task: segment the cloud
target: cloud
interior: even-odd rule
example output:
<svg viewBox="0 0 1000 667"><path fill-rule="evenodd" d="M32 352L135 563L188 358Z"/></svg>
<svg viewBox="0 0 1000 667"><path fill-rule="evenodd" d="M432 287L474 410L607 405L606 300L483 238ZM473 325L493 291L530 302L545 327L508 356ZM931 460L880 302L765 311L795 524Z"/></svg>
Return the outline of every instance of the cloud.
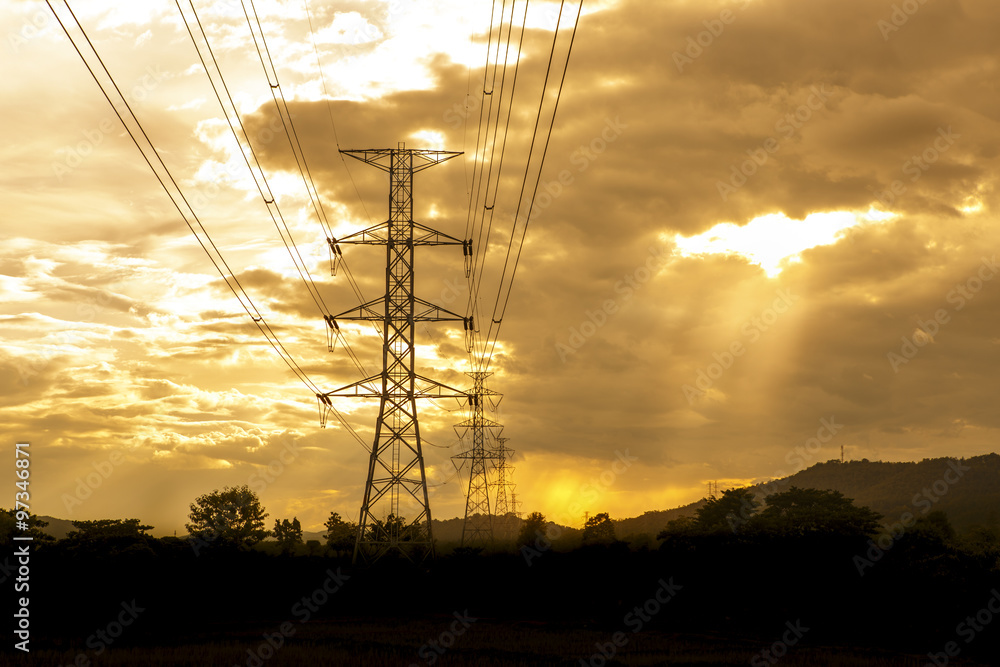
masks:
<svg viewBox="0 0 1000 667"><path fill-rule="evenodd" d="M861 0L645 3L627 0L588 8L580 24L530 226L492 366L491 387L505 395L499 416L519 455L515 477L525 509L555 513L623 447L642 459L633 476L586 509L624 515L698 499L705 479L763 479L787 467L785 456L831 418L845 426L815 460L840 456L897 459L981 453L995 448L994 382L999 284L989 269L1000 243L996 222L1000 108L995 41L1000 11L994 2L935 0L885 34L893 6ZM0 105L17 140L1 148L6 216L17 233L0 252L5 422L3 438L27 438L52 449L51 483L67 489L111 451L127 451L129 475L115 473L79 513L116 515L127 497L161 529L177 528L195 495L262 475L287 442L302 443L301 454L261 492L273 514L294 513L316 528L332 509L356 516L369 455L335 422L319 430L314 397L281 362L216 273L63 39L51 29L18 46ZM414 218L458 237L466 235L469 220L487 220L478 324L489 327L513 223L552 33L537 27L527 31L493 216L467 208L483 155L476 152L486 22L442 3L393 11L390 3L313 4L326 82L319 79L305 15L263 2L259 9L296 128L334 235L338 238L386 219L387 175L337 150L442 144L465 155L414 177ZM146 8L83 14L118 81L132 92L152 69L161 75L134 108L234 272L301 367L325 389L356 381L361 373L342 348L326 351L324 325L234 147L178 17ZM342 269L331 277L327 245L254 54L248 55L245 19L221 7L206 7L203 19L290 231L331 313L346 312L360 302ZM417 249L417 295L462 313L469 295L460 251L446 247ZM463 331L451 324L417 327L420 372L458 386L469 385ZM421 407L428 467L443 479L454 478L452 424L466 417L450 401ZM384 292L385 248L343 245L344 256L366 300ZM371 325L340 322L357 357L373 372L380 365L382 342ZM462 514L463 486L452 479L432 490L436 517ZM370 440L378 404L343 400L336 404ZM686 247L684 241L706 234L717 246ZM25 17L6 4L1 10L18 26ZM551 23L540 7L528 25Z"/></svg>

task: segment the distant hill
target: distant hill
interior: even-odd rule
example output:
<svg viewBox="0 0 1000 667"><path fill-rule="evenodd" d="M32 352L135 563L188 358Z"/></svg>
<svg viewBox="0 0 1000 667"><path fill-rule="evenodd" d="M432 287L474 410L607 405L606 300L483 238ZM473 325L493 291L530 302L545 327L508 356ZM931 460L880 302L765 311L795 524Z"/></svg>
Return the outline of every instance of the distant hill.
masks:
<svg viewBox="0 0 1000 667"><path fill-rule="evenodd" d="M433 519L432 526L434 538L441 542L461 542L464 522L464 518L458 517L441 521ZM506 536L513 540L517 535L523 521L511 515L504 517L493 517L493 526L494 534L499 540Z"/></svg>
<svg viewBox="0 0 1000 667"><path fill-rule="evenodd" d="M791 476L752 486L760 496L785 490L792 486L839 491L859 505L867 506L883 515L883 523L892 523L907 511L918 517L932 510L943 510L960 533L975 524L994 525L1000 523L1000 455L994 453L965 459L935 458L918 462L846 461L833 460L816 464ZM671 519L693 515L706 501L702 500L674 509L648 511L637 517L615 520L616 535L621 539L646 534L654 538ZM461 542L464 519L458 517L445 520L433 520L434 537L441 542ZM41 516L49 525L43 530L61 540L74 528L70 520ZM494 517L494 534L515 536L520 529L521 519ZM303 540L324 540L324 532L303 531Z"/></svg>
<svg viewBox="0 0 1000 667"><path fill-rule="evenodd" d="M71 520L61 519L49 516L38 516L37 518L49 524L41 530L57 539L63 539L72 531L76 529Z"/></svg>
<svg viewBox="0 0 1000 667"><path fill-rule="evenodd" d="M867 506L883 515L883 523L895 523L906 511L918 517L932 510L945 511L956 530L960 532L975 524L994 525L1000 521L1000 455L995 453L964 459L936 458L913 462L849 461L842 463L838 460L819 463L788 477L752 486L760 496L786 490L792 486L839 491L859 505ZM639 517L616 520L616 533L620 538L645 533L655 536L670 520L683 516L692 516L706 501L702 499L686 506L664 511L648 511Z"/></svg>
<svg viewBox="0 0 1000 667"><path fill-rule="evenodd" d="M788 478L788 486L806 487L836 490L855 500L856 504L865 505L884 515L884 521L895 521L906 511L918 516L933 510L945 511L956 530L961 531L975 524L994 524L1000 521L1000 455L994 453L965 459L934 458L902 463L859 461L819 463Z"/></svg>

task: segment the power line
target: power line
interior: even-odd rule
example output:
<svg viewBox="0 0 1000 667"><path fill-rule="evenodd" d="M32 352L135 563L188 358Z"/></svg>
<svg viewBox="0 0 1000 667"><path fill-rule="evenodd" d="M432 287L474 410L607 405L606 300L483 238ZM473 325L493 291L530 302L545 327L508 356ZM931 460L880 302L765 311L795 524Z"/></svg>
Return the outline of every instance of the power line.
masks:
<svg viewBox="0 0 1000 667"><path fill-rule="evenodd" d="M246 6L246 0L240 0L242 5L256 50L269 85L278 115L281 121L314 210L329 237L332 233L322 200L319 195L297 134L294 128L294 123L281 87L273 60L267 45L262 27L254 6L253 0L248 0L254 17L252 20ZM260 33L260 42L254 28L255 22Z"/></svg>
<svg viewBox="0 0 1000 667"><path fill-rule="evenodd" d="M326 305L284 219L274 195L270 188L265 174L241 119L203 26L192 1L188 0L188 3L214 68L209 69L199 44L179 0L175 0L176 5L225 117L258 190L305 286L320 312L324 315L330 315L331 311ZM219 90L220 86L226 97L225 103ZM221 83L217 86L213 70ZM240 127L238 133L232 117ZM240 133L245 141L241 142ZM253 166L250 160L252 156Z"/></svg>
<svg viewBox="0 0 1000 667"><path fill-rule="evenodd" d="M372 224L372 218L361 195L345 157L340 150L339 138L332 108L332 97L329 91L317 43L310 10L308 0L304 0L305 9L310 32L310 36L325 97L328 115L340 159L370 225ZM331 273L335 274L335 263L339 261L343 268L353 291L361 304L367 303L368 301L356 280L346 259L341 254L335 238L328 236L327 241L330 247L331 259ZM372 326L376 334L381 336L382 332L378 322L373 322Z"/></svg>
<svg viewBox="0 0 1000 667"><path fill-rule="evenodd" d="M497 308L503 286L503 276L506 272L520 210L530 162L530 149L529 153L529 161L525 168L525 177L522 183L522 190L511 231L511 242L508 248L500 283L485 344L490 347L483 369L489 366L509 300L514 278L517 271L527 229L538 188L562 92L582 9L583 0L580 0L571 35L560 81L544 145L539 163L538 171L522 229L517 252L502 306L497 317ZM549 61L550 69L561 20L563 7L561 3ZM539 115L536 119L536 124L532 139L532 147L534 143L546 87L543 83L543 90L539 105ZM547 70L545 82L548 81L549 71ZM496 328L495 334L493 328L495 324Z"/></svg>
<svg viewBox="0 0 1000 667"><path fill-rule="evenodd" d="M250 0L250 13L246 7L246 1L240 0L248 26L277 111L315 214L323 229L331 251L331 273L335 273L338 262L343 266L350 286L361 304L368 302L350 268L340 253L322 202L317 189L290 112L259 18L252 0ZM328 113L339 149L339 140L329 100L329 95L312 28L311 17L307 4L306 9L324 90L327 94ZM345 337L332 317L326 317L329 332L341 340L356 365L360 363ZM374 331L381 336L381 330L377 323L372 323ZM353 178L345 161L344 165L353 184ZM355 191L360 200L360 193L355 185ZM362 205L367 216L367 210L362 199ZM368 374L361 364L363 374ZM257 31L253 30L256 23Z"/></svg>
<svg viewBox="0 0 1000 667"><path fill-rule="evenodd" d="M328 114L341 162L344 166L355 192L370 224L372 220L345 158L340 152L339 136L337 131L332 108L331 96L327 86L326 76L324 72L314 29L308 0L304 0L304 4L308 23L310 31L310 37L316 59L318 70L319 71L327 105Z"/></svg>
<svg viewBox="0 0 1000 667"><path fill-rule="evenodd" d="M81 48L64 21L50 1L46 3L97 85L176 209L229 288L273 349L305 386L318 396L322 393L320 389L301 368L277 337L253 302L224 258L185 196L126 99L67 0L63 2L77 29L85 40L90 53L96 60L115 93L115 99ZM365 443L349 424L342 422L350 433L367 449ZM124 106L127 116L118 106Z"/></svg>
<svg viewBox="0 0 1000 667"><path fill-rule="evenodd" d="M279 234L306 288L327 324L331 351L334 345L332 335L341 338L339 326L334 322L332 313L326 304L297 246L268 183L267 179L232 97L203 25L191 0L188 3L214 68L210 69L179 0L175 1L193 44L236 142ZM363 377L368 377L368 372L345 338L343 339L345 350ZM220 87L225 94L226 100L222 98ZM246 146L240 139L241 133ZM239 125L239 134L235 127Z"/></svg>
<svg viewBox="0 0 1000 667"><path fill-rule="evenodd" d="M505 52L504 73L501 79L501 91L498 103L498 113L490 153L491 157L490 168L486 178L486 189L483 200L483 210L489 212L489 222L480 224L475 256L472 267L472 279L470 283L470 312L476 321L481 321L481 314L478 309L479 305L479 292L485 272L496 202L498 197L504 159L513 107L526 23L528 4L526 0L522 20L521 31L517 52L501 147L500 157L497 166L497 175L491 204L487 204L493 167L493 156L496 151L497 131L499 129L504 87L510 50L510 43L513 27L514 5L511 14L511 27L508 31L508 40ZM485 224L487 226L485 247L482 242L482 229ZM482 253L482 266L478 267L480 252ZM473 341L478 330L473 331Z"/></svg>

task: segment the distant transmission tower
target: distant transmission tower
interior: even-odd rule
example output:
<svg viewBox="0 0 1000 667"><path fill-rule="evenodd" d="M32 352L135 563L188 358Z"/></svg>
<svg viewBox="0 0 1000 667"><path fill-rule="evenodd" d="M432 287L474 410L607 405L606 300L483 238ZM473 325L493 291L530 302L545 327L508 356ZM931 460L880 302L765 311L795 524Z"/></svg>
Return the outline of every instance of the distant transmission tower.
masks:
<svg viewBox="0 0 1000 667"><path fill-rule="evenodd" d="M473 380L474 384L470 394L470 419L455 425L456 432L461 429L472 433L471 448L453 458L470 460L470 473L465 518L463 526L462 546L477 544L484 545L491 543L494 538L492 516L490 509L490 497L489 464L496 460L495 449L488 440L497 438L502 427L500 423L486 418L484 414L484 405L487 399L491 400L495 409L497 402L492 399L501 395L485 387L485 380L493 373L481 371L467 373Z"/></svg>
<svg viewBox="0 0 1000 667"><path fill-rule="evenodd" d="M459 152L407 149L401 141L396 149L341 150L340 152L390 173L389 220L339 239L327 239L335 256L342 255L339 245L386 245L385 295L328 319L329 328L338 329L337 320L381 321L383 333L382 372L319 396L325 406L324 421L333 397L361 397L381 399L360 515L354 557L372 561L395 549L412 560L433 554L431 518L415 398L467 397L467 393L415 374L415 326L417 322L462 321L468 330L468 319L414 296L414 247L437 245L461 245L466 249L470 244L413 221L413 174L457 156ZM416 508L416 514L404 519L400 504L401 496L406 502L404 509Z"/></svg>
<svg viewBox="0 0 1000 667"><path fill-rule="evenodd" d="M497 437L497 456L496 462L497 474L497 499L495 513L497 517L502 517L502 527L500 537L504 539L514 539L517 522L513 519L520 517L519 505L515 492L516 486L512 481L514 468L510 463L515 452L506 446L509 438Z"/></svg>
<svg viewBox="0 0 1000 667"><path fill-rule="evenodd" d="M499 517L504 517L513 511L512 505L514 484L509 481L512 469L508 464L509 459L513 456L514 451L506 447L509 438L497 437L495 450L496 454L495 464L497 472L496 493L495 514ZM511 497L511 502L508 502L508 491Z"/></svg>

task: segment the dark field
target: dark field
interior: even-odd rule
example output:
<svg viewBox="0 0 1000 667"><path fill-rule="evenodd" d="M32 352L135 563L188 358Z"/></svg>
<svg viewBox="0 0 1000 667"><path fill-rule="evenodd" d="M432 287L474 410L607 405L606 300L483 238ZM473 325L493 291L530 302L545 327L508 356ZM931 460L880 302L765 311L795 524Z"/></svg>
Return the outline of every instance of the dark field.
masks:
<svg viewBox="0 0 1000 667"><path fill-rule="evenodd" d="M129 665L174 666L218 665L311 667L317 665L432 665L464 667L501 665L533 667L544 665L675 665L679 666L742 665L771 665L761 654L770 644L744 637L707 634L680 634L650 630L628 635L628 641L602 664L598 646L607 646L612 635L602 630L553 623L500 621L481 617L441 655L426 646L429 639L438 638L454 619L447 615L406 621L326 619L302 625L272 655L262 635L274 633L275 627L243 628L206 627L206 633L181 646L159 645L111 648L95 659L91 650L86 653L92 664L116 667ZM923 667L928 657L873 649L811 645L805 640L790 649L776 664L792 666L821 665L871 667ZM0 655L0 665L73 665L80 651L45 649L39 645L29 657ZM953 658L948 664L971 667L991 663ZM251 658L251 652L268 659L259 662ZM225 641L215 641L213 634L228 636Z"/></svg>
<svg viewBox="0 0 1000 667"><path fill-rule="evenodd" d="M878 555L864 535L689 535L668 539L656 549L631 548L625 543L480 554L460 549L417 564L388 556L373 565L352 565L346 557L279 555L219 547L196 553L185 540L142 537L79 543L69 540L42 547L32 558L30 657L4 646L0 664L61 665L206 665L254 667L285 665L552 665L604 667L615 665L911 665L993 665L1000 650L1000 574L996 553L914 532Z"/></svg>

